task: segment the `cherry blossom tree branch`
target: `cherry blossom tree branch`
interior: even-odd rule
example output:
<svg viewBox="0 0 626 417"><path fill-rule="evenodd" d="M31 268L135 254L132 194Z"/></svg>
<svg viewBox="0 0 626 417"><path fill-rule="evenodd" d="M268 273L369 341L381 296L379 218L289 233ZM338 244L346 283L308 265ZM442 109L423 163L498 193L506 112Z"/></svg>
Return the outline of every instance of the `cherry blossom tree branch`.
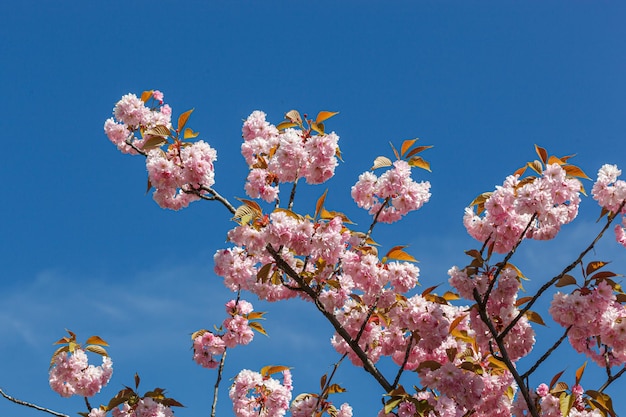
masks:
<svg viewBox="0 0 626 417"><path fill-rule="evenodd" d="M626 200L622 202L615 214L608 216L606 224L587 248L582 252L580 254L576 260L569 265L559 274L543 285L526 305L520 310L518 314L501 333L497 337L498 340L503 340L506 335L530 309L543 293L562 278L566 274L575 268L579 264L581 263L583 259L596 245L616 217L617 213L620 213L626 204Z"/></svg>
<svg viewBox="0 0 626 417"><path fill-rule="evenodd" d="M216 410L217 402L218 398L219 386L221 382L223 371L227 350L227 348L224 348L224 351L220 360L216 381L214 387L214 392L211 410L211 417L216 417Z"/></svg>
<svg viewBox="0 0 626 417"><path fill-rule="evenodd" d="M54 415L58 417L69 417L71 416L51 410L47 408L43 407L24 401L15 398L7 394L0 388L0 395L1 395L8 400L17 404L25 406Z"/></svg>
<svg viewBox="0 0 626 417"><path fill-rule="evenodd" d="M218 201L224 205L231 213L231 214L235 214L236 210L234 206L224 197L222 196L216 191L213 188L202 185L200 188L200 190L206 191L212 195L208 197L202 195L198 193L199 196L207 200L214 200Z"/></svg>
<svg viewBox="0 0 626 417"><path fill-rule="evenodd" d="M331 324L335 330L348 344L363 364L364 370L371 374L386 392L391 391L393 387L372 362L367 355L361 348L356 341L352 339L350 335L333 314L327 311L319 300L318 294L308 285L304 281L279 254L272 246L268 244L266 249L274 259L278 268L285 272L290 277L296 281L300 287L313 301L317 308Z"/></svg>
<svg viewBox="0 0 626 417"><path fill-rule="evenodd" d="M609 377L605 383L598 389L599 392L603 392L606 388L616 380L626 373L626 367L622 368L619 372L614 375Z"/></svg>
<svg viewBox="0 0 626 417"><path fill-rule="evenodd" d="M524 398L530 413L533 417L539 417L539 414L531 397L528 388L524 382L524 380L517 371L515 365L511 360L505 345L503 339L498 338L498 332L489 317L488 317L486 309L480 307L482 301L478 291L475 287L473 291L474 297L478 304L477 308L480 317L483 322L488 328L498 347L500 354L498 359L504 363L513 376Z"/></svg>
<svg viewBox="0 0 626 417"><path fill-rule="evenodd" d="M145 158L147 155L147 153L143 150L135 146L130 139L133 137L132 132L128 139L126 139L125 143L128 145L138 153L144 156Z"/></svg>

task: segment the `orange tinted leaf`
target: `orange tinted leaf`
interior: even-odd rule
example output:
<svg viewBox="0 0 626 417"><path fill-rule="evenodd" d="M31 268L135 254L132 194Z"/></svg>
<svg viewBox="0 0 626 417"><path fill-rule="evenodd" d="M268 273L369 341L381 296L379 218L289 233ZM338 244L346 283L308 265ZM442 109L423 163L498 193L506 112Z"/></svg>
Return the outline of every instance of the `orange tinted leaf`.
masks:
<svg viewBox="0 0 626 417"><path fill-rule="evenodd" d="M572 165L564 165L563 168L568 176L577 177L579 178L590 179L579 167Z"/></svg>
<svg viewBox="0 0 626 417"><path fill-rule="evenodd" d="M145 141L142 146L141 149L147 151L154 149L159 148L164 145L167 141L165 137L159 136L152 136Z"/></svg>
<svg viewBox="0 0 626 417"><path fill-rule="evenodd" d="M186 128L184 132L184 139L196 138L199 134L199 132L195 132L191 129L190 128Z"/></svg>
<svg viewBox="0 0 626 417"><path fill-rule="evenodd" d="M540 315L536 312L529 310L525 312L525 315L529 321L545 326L545 323Z"/></svg>
<svg viewBox="0 0 626 417"><path fill-rule="evenodd" d="M520 177L521 177L526 170L527 166L526 165L516 170L513 175Z"/></svg>
<svg viewBox="0 0 626 417"><path fill-rule="evenodd" d="M328 190L327 188L320 198L319 198L316 203L314 219L315 217L316 219L322 209Z"/></svg>
<svg viewBox="0 0 626 417"><path fill-rule="evenodd" d="M264 265L258 270L256 277L257 278L257 282L266 283L269 277L270 271L272 270L273 264L269 263Z"/></svg>
<svg viewBox="0 0 626 417"><path fill-rule="evenodd" d="M141 101L145 103L146 102L152 97L153 91L154 90L148 90L141 93Z"/></svg>
<svg viewBox="0 0 626 417"><path fill-rule="evenodd" d="M554 387L560 377L561 377L564 372L564 370L555 375L552 379L549 386L550 390Z"/></svg>
<svg viewBox="0 0 626 417"><path fill-rule="evenodd" d="M565 161L561 160L561 159L554 156L550 156L548 160L548 165L554 164L563 165L565 164Z"/></svg>
<svg viewBox="0 0 626 417"><path fill-rule="evenodd" d="M286 370L289 370L290 368L286 366L266 366L261 369L260 373L264 376L269 376L275 373L282 372Z"/></svg>
<svg viewBox="0 0 626 417"><path fill-rule="evenodd" d="M422 157L418 156L414 156L408 160L408 164L411 166L419 167L428 171L431 172L430 163L423 159Z"/></svg>
<svg viewBox="0 0 626 417"><path fill-rule="evenodd" d="M581 379L585 369L586 365L587 362L583 362L585 363L580 367L578 369L576 372L575 376L576 378L575 383L578 385Z"/></svg>
<svg viewBox="0 0 626 417"><path fill-rule="evenodd" d="M276 127L279 130L283 130L289 128L299 126L295 123L286 121L278 124Z"/></svg>
<svg viewBox="0 0 626 417"><path fill-rule="evenodd" d="M88 351L104 356L108 356L108 354L106 350L101 346L95 345L87 345L85 348L86 351Z"/></svg>
<svg viewBox="0 0 626 417"><path fill-rule="evenodd" d="M98 336L90 336L86 341L87 344L93 344L97 345L108 346L108 343Z"/></svg>
<svg viewBox="0 0 626 417"><path fill-rule="evenodd" d="M178 119L178 124L177 131L179 132L183 131L184 128L191 114L194 110L193 108L181 114Z"/></svg>
<svg viewBox="0 0 626 417"><path fill-rule="evenodd" d="M432 371L439 369L441 367L440 363L434 360L426 360L428 361L421 362L419 366L417 367L416 371L418 372L423 369L428 369Z"/></svg>
<svg viewBox="0 0 626 417"><path fill-rule="evenodd" d="M332 117L338 114L340 112L320 111L317 116L315 122L317 124L319 124Z"/></svg>
<svg viewBox="0 0 626 417"><path fill-rule="evenodd" d="M328 389L328 394L330 394L346 392L346 389L337 384L332 384Z"/></svg>
<svg viewBox="0 0 626 417"><path fill-rule="evenodd" d="M389 259L405 261L412 262L418 262L415 258L404 251L402 250L407 246L394 246L385 256L385 258Z"/></svg>
<svg viewBox="0 0 626 417"><path fill-rule="evenodd" d="M143 132L143 136L159 136L164 138L168 137L171 133L169 129L166 126L162 125L158 125L154 127L147 130Z"/></svg>
<svg viewBox="0 0 626 417"><path fill-rule="evenodd" d="M525 304L533 299L533 297L521 297L516 301L515 306L518 307L524 304Z"/></svg>
<svg viewBox="0 0 626 417"><path fill-rule="evenodd" d="M467 318L467 314L464 315L458 316L451 322L451 323L449 327L449 333L451 333L466 316Z"/></svg>
<svg viewBox="0 0 626 417"><path fill-rule="evenodd" d="M545 165L546 163L548 158L547 151L543 148L535 144L535 149L541 160Z"/></svg>
<svg viewBox="0 0 626 417"><path fill-rule="evenodd" d="M457 300L461 297L459 295L450 291L446 291L443 295L443 298L447 301Z"/></svg>
<svg viewBox="0 0 626 417"><path fill-rule="evenodd" d="M319 134L322 135L324 135L324 125L323 123L319 123L311 122L311 128Z"/></svg>
<svg viewBox="0 0 626 417"><path fill-rule="evenodd" d="M249 320L256 320L263 319L265 312L252 312L248 314L247 314L246 318Z"/></svg>
<svg viewBox="0 0 626 417"><path fill-rule="evenodd" d="M261 324L257 322L249 322L248 324L250 328L262 334L267 336L267 333Z"/></svg>
<svg viewBox="0 0 626 417"><path fill-rule="evenodd" d="M401 156L404 156L407 152L413 145L418 139L412 139L403 141L401 147Z"/></svg>

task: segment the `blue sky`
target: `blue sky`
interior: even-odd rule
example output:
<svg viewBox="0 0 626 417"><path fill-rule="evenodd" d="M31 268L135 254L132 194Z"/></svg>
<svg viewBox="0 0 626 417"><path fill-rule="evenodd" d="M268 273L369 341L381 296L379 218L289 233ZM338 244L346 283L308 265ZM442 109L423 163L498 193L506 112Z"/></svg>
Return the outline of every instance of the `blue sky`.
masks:
<svg viewBox="0 0 626 417"><path fill-rule="evenodd" d="M496 2L432 1L364 2L134 1L101 3L30 1L0 3L0 105L4 160L0 166L4 187L0 221L2 276L0 295L0 386L13 395L70 414L83 410L81 399L61 399L48 388L47 369L54 342L69 328L83 340L94 333L109 341L115 372L107 390L91 402L106 401L139 371L144 389L160 386L188 407L175 413L180 416L208 414L215 374L192 363L188 335L223 321L223 305L231 296L212 271L212 253L225 246L230 214L217 204L199 202L180 212L162 211L145 192L146 174L142 158L120 155L105 137L101 126L122 94L161 89L176 114L195 107L189 125L217 150L216 188L227 197L242 197L246 167L239 153L242 120L254 110L264 110L275 124L292 108L314 115L319 110L341 111L326 125L339 134L344 160L329 185L328 207L345 211L365 229L369 217L350 202L349 188L379 154L391 155L388 143L416 137L435 146L424 155L432 164L432 173L418 172L416 177L432 182L432 201L398 226L380 226L374 238L385 245L408 244L421 266L423 286L445 283L447 268L467 261L462 251L476 246L461 226L462 210L478 193L490 190L526 161L535 158L535 142L557 155L579 154L573 161L593 177L604 162L626 168L625 139L626 56L624 52L626 4L608 1ZM229 353L225 384L241 368L259 369L268 363L293 366L297 393L317 389L319 378L338 359L328 343L332 331L306 304L263 305L251 299L257 309L269 311L265 325L270 335ZM569 263L597 230L598 206L590 200L583 203L581 218L553 242L527 244L514 261L537 286ZM361 370L344 368L337 380L350 391L334 400L350 402L358 416L375 415L382 392ZM613 260L613 271L625 271L624 252L609 237L595 252L598 259ZM571 375L585 360L560 350L544 379L567 367ZM300 210L309 212L327 185L302 190ZM1 400L0 415L29 416L40 413ZM590 388L603 376L589 372L582 384ZM222 395L218 415L231 415L228 399ZM554 325L540 331L549 338L562 331ZM616 395L616 410L626 410L626 402ZM626 382L618 381L611 392L623 392Z"/></svg>

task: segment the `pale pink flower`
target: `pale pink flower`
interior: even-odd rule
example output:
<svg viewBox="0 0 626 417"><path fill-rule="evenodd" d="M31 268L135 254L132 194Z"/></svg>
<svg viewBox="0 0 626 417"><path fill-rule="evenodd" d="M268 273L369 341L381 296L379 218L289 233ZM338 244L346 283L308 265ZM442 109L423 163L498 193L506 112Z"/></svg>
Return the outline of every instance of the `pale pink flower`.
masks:
<svg viewBox="0 0 626 417"><path fill-rule="evenodd" d="M88 364L88 359L86 354L82 349L76 348L72 354L63 352L55 356L52 367L49 373L49 382L52 389L64 397L68 397L72 395L77 395L85 397L90 397L99 392L109 381L113 372L111 359L107 356L103 356L102 361L102 365L96 367Z"/></svg>

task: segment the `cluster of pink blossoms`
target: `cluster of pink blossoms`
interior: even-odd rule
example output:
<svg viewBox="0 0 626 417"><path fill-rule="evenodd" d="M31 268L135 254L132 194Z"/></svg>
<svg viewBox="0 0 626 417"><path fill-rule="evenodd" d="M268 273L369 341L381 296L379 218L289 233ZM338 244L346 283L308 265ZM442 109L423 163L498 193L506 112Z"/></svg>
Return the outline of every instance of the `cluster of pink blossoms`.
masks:
<svg viewBox="0 0 626 417"><path fill-rule="evenodd" d="M620 366L626 363L626 307L617 301L613 289L608 283L601 281L593 288L585 288L578 290L571 294L556 293L548 311L558 324L567 327L571 326L568 336L570 343L578 353L584 353L600 366Z"/></svg>
<svg viewBox="0 0 626 417"><path fill-rule="evenodd" d="M172 110L170 106L163 103L163 96L161 92L153 90L152 97L161 103L157 109L152 109L146 106L144 102L134 94L128 94L123 96L116 104L113 110L114 118L110 118L105 122L104 129L107 136L118 148L121 152L134 155L138 153L133 147L128 144L130 142L137 148L141 149L145 143L151 136L147 135L141 138L135 137L135 133L142 130L146 130L161 125L170 128Z"/></svg>
<svg viewBox="0 0 626 417"><path fill-rule="evenodd" d="M319 403L319 397L307 394L302 394L297 396L292 403L289 410L291 414L291 417L305 417L318 416L320 415L315 413L318 412ZM347 403L342 404L339 409L330 404L323 404L326 402L321 400L322 405L325 405L329 415L333 417L352 417L353 413L352 407Z"/></svg>
<svg viewBox="0 0 626 417"><path fill-rule="evenodd" d="M110 118L105 122L104 129L108 137L123 153L138 154L138 149L146 155L146 165L151 186L155 188L153 199L163 208L178 210L188 206L190 202L198 200L200 195L208 194L206 188L214 185L214 163L217 157L216 151L203 141L192 143L184 143L177 140L165 151L151 146L144 150L147 140L163 138L163 136L151 134L158 127L165 127L168 131L172 128L171 121L172 110L169 105L163 103L163 94L156 89L150 96L159 104L154 108L147 107L144 101L133 94L127 94L116 104L113 111L115 118ZM141 134L141 138L136 137L137 132Z"/></svg>
<svg viewBox="0 0 626 417"><path fill-rule="evenodd" d="M499 333L506 328L519 313L519 309L515 306L520 285L517 276L517 271L511 268L505 268L498 277L497 282L489 296L486 307L488 315L496 325L496 329ZM525 356L531 351L535 343L534 332L527 318L522 316L504 338L508 354L511 360L516 361ZM453 267L448 272L450 277L449 282L458 292L460 296L468 300L474 300L473 290L477 289L480 296L484 297L493 278L488 274L480 274L469 277L464 270ZM493 338L488 328L481 319L477 308L472 308L470 312L471 326L475 333L476 341L484 352L489 352L494 343Z"/></svg>
<svg viewBox="0 0 626 417"><path fill-rule="evenodd" d="M539 415L542 417L603 417L605 414L598 409L590 410L586 409L583 396L585 391L581 385L575 384L571 389L571 393L573 400L573 404L564 403L561 399L559 394L555 395L550 393L550 389L544 382L538 386L536 392L531 392L531 396L535 401L538 406ZM512 411L514 416L524 416L529 415L527 406L523 398L518 398L515 403ZM563 406L569 406L569 411L564 415Z"/></svg>
<svg viewBox="0 0 626 417"><path fill-rule="evenodd" d="M300 178L304 178L308 184L320 184L331 178L338 163L336 157L339 137L334 133L312 135L302 130L290 128L280 131L273 125L266 121L266 113L259 111L254 111L244 123L242 131L244 142L240 150L251 168L245 186L246 193L253 198L260 198L268 202L274 201L278 197L279 189L279 183L295 182Z"/></svg>
<svg viewBox="0 0 626 417"><path fill-rule="evenodd" d="M481 218L470 208L466 209L463 221L468 233L480 242L484 242L488 239L494 243L494 251L498 253L505 253L511 250L519 239L533 216L537 216L524 237L539 240L546 240L554 238L562 225L571 222L578 214L580 184L577 179L567 178L565 170L557 164L550 164L544 170L542 176L537 178L533 181L521 183L518 175L507 177L504 183L495 190L484 204L485 212Z"/></svg>
<svg viewBox="0 0 626 417"><path fill-rule="evenodd" d="M160 403L149 397L139 399L139 400L135 405L131 406L126 402L121 407L117 407L112 410L112 417L174 417L174 414L171 408L165 405ZM99 408L93 408L88 415L88 417L106 417L106 410Z"/></svg>
<svg viewBox="0 0 626 417"><path fill-rule="evenodd" d="M55 356L52 367L49 374L49 382L52 389L60 395L64 397L69 397L73 395L77 395L85 397L91 397L99 392L107 384L111 377L113 372L111 359L107 356L103 356L102 365L96 367L88 364L88 358L85 352L77 347L72 354L63 352Z"/></svg>
<svg viewBox="0 0 626 417"><path fill-rule="evenodd" d="M216 368L220 362L216 359L225 352L226 348L230 348L240 345L247 345L253 340L254 334L249 325L247 315L253 311L252 304L244 300L230 300L226 305L226 310L229 315L223 322L222 327L225 331L225 334L217 335L209 331L200 332L200 334L193 339L194 360L200 365L206 368Z"/></svg>
<svg viewBox="0 0 626 417"><path fill-rule="evenodd" d="M370 214L374 215L380 211L378 221L385 223L394 223L409 212L420 209L430 198L430 185L429 181L415 182L411 177L411 167L405 160L398 160L393 163L393 167L378 177L369 171L360 175L358 181L352 188L351 193L352 197L358 206L369 210Z"/></svg>
<svg viewBox="0 0 626 417"><path fill-rule="evenodd" d="M244 369L236 377L228 393L233 403L233 410L236 417L282 417L289 408L289 403L292 397L292 385L291 374L288 369L282 371L283 379L282 383L278 380L256 372Z"/></svg>
<svg viewBox="0 0 626 417"><path fill-rule="evenodd" d="M617 213L620 207L626 200L626 181L617 179L621 172L615 165L610 165L606 164L599 169L597 180L592 189L592 194L595 200L597 200L600 206L613 213ZM626 248L626 215L626 206L623 206L621 212L623 216L621 225L615 225L615 229L616 241Z"/></svg>
<svg viewBox="0 0 626 417"><path fill-rule="evenodd" d="M155 189L153 197L160 207L176 210L187 207L190 202L198 200L202 194L206 194L204 187L211 187L214 183L214 163L217 157L216 151L202 140L187 146L181 147L171 146L165 153L160 149L153 149L148 153L146 162L150 183Z"/></svg>

